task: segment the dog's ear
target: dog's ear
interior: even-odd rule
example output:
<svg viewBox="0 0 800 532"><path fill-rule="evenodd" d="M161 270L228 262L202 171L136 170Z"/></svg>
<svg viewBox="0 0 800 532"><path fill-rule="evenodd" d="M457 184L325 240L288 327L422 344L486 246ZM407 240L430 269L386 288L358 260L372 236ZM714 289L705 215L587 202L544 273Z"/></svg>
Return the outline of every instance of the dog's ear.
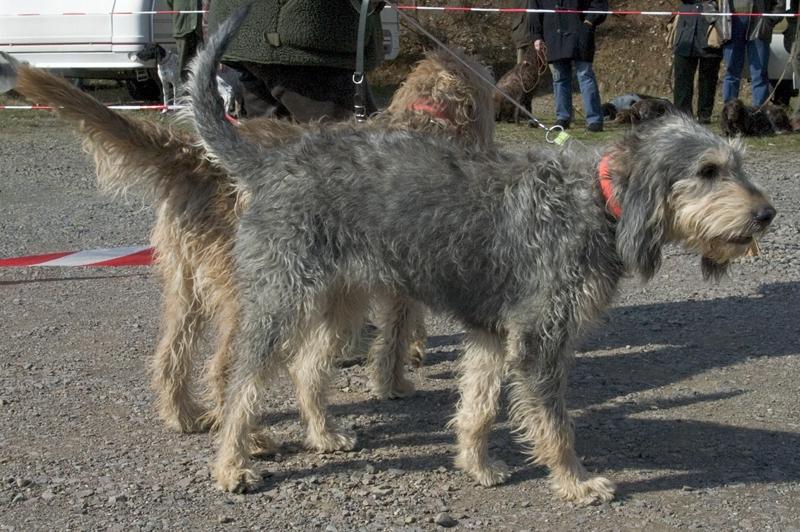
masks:
<svg viewBox="0 0 800 532"><path fill-rule="evenodd" d="M166 56L167 54L167 50L160 45L156 45L156 52L158 61L162 61Z"/></svg>
<svg viewBox="0 0 800 532"><path fill-rule="evenodd" d="M627 270L638 272L644 280L649 280L660 267L662 250L666 232L665 223L665 215L668 184L657 169L636 163L635 161L645 159L629 149L622 148L614 151L612 166L612 174L615 178L614 183L622 185L617 197L620 203L622 212L617 228L617 250ZM637 136L635 131L626 137L633 139Z"/></svg>

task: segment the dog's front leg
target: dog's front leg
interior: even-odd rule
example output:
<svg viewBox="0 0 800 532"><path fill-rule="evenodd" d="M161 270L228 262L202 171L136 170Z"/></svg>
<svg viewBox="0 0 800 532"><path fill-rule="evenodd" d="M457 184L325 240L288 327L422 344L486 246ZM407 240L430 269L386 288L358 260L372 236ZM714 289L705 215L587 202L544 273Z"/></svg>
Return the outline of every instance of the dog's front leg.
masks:
<svg viewBox="0 0 800 532"><path fill-rule="evenodd" d="M510 406L511 418L524 441L532 446L531 450L536 463L549 467L553 487L562 498L584 504L612 500L616 486L608 479L598 476L592 476L584 469L575 451L573 426L565 402L567 378L567 367L570 361L568 328L554 319L528 331L517 331L509 335L508 356L510 387Z"/></svg>
<svg viewBox="0 0 800 532"><path fill-rule="evenodd" d="M416 351L420 349L418 336L421 320L424 335L424 310L419 303L391 294L380 296L375 306L378 329L378 335L373 342L368 357L372 392L379 397L392 399L408 396L414 392L414 384L405 377L405 359L422 358ZM422 353L424 354L424 337L422 343Z"/></svg>
<svg viewBox="0 0 800 532"><path fill-rule="evenodd" d="M474 478L476 482L484 486L490 486L502 483L508 478L508 469L503 462L490 458L488 451L488 443L491 429L499 407L499 396L503 380L505 355L502 342L495 334L479 331L470 331L465 341L465 349L460 363L461 375L459 384L461 395L457 412L451 423L457 429L458 451L456 465Z"/></svg>
<svg viewBox="0 0 800 532"><path fill-rule="evenodd" d="M167 113L169 109L169 83L166 78L162 78L161 87L162 85L162 100L164 108L162 109L161 113Z"/></svg>

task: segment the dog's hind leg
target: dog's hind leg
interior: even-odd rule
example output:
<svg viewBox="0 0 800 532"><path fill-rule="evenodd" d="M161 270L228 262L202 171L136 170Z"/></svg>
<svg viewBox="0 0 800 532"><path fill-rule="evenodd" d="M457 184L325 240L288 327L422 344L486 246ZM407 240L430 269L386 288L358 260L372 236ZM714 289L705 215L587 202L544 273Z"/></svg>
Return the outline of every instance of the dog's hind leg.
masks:
<svg viewBox="0 0 800 532"><path fill-rule="evenodd" d="M261 481L261 476L251 468L251 456L253 452L254 435L258 434L257 409L261 395L281 364L282 352L287 346L296 318L296 312L287 307L280 309L265 308L245 296L242 300L250 305L242 309L234 343L235 354L233 358L219 433L219 448L213 470L219 488L225 491L243 492L256 487ZM282 294L272 293L262 297L280 302Z"/></svg>
<svg viewBox="0 0 800 532"><path fill-rule="evenodd" d="M164 329L152 363L153 386L157 393L161 417L170 428L183 432L194 432L206 430L202 420L204 409L197 399L191 385L191 375L194 358L197 354L197 346L205 321L202 312L202 305L194 293L191 273L179 267L173 269L163 264L165 273L165 288Z"/></svg>
<svg viewBox="0 0 800 532"><path fill-rule="evenodd" d="M340 450L351 450L357 441L355 435L337 428L326 412L328 387L336 358L340 358L351 345L363 321L368 305L367 293L358 288L349 287L341 289L334 289L317 300L307 322L302 327L302 337L300 346L289 369L296 389L298 406L307 430L306 445L310 448L324 453Z"/></svg>
<svg viewBox="0 0 800 532"><path fill-rule="evenodd" d="M490 486L502 483L508 478L508 469L503 462L490 458L488 451L489 436L499 408L499 397L504 375L504 362L505 354L502 342L496 335L481 331L470 331L466 339L464 352L460 362L461 375L459 383L461 395L456 415L450 423L457 429L458 451L456 466L471 475L479 485Z"/></svg>
<svg viewBox="0 0 800 532"><path fill-rule="evenodd" d="M550 322L542 323L535 329L511 332L508 342L508 357L510 384L510 413L521 439L531 446L531 451L536 463L546 465L550 470L552 485L559 495L565 499L582 503L612 500L616 486L611 481L599 476L592 476L584 469L575 451L573 426L565 402L567 378L567 367L571 359L569 352L569 328L554 317Z"/></svg>
<svg viewBox="0 0 800 532"><path fill-rule="evenodd" d="M408 396L414 391L413 383L405 377L405 362L416 355L410 349L419 349L417 336L419 332L419 321L425 316L419 303L392 294L388 294L381 297L375 306L379 332L372 345L368 356L370 364L369 370L372 392L380 398L396 398Z"/></svg>

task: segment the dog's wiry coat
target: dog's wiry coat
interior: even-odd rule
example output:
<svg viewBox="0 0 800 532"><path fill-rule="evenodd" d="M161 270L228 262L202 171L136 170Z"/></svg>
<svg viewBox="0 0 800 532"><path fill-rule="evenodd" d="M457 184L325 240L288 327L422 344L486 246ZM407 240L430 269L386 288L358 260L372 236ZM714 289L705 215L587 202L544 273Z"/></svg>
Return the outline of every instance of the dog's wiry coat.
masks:
<svg viewBox="0 0 800 532"><path fill-rule="evenodd" d="M229 360L231 335L235 328L239 302L232 276L232 244L239 213L248 201L248 192L239 190L225 171L210 162L195 136L157 121L143 120L115 112L58 77L26 65L17 65L9 56L0 56L0 89L14 88L31 101L52 105L60 116L75 126L95 162L100 188L118 195L130 192L151 202L157 211L152 241L164 287L164 324L152 364L153 382L162 418L170 428L186 432L203 430L218 423ZM452 58L439 53L431 53L417 65L393 97L388 110L363 127L413 128L456 138L461 142L485 148L491 147L494 124L490 104L491 89L477 79L479 75ZM404 373L403 362L408 355L418 365L425 351L424 313L418 303L388 293L375 307L379 333L370 350L370 374L373 392L382 397L400 397L414 390ZM318 125L300 125L277 120L259 119L241 123L242 135L268 147L293 140ZM219 332L217 347L205 372L210 396L203 403L191 383L192 366L198 361L199 339L208 322L213 322ZM409 109L410 103L423 97L444 112L439 118ZM254 451L268 451L269 441L266 435L255 435ZM481 75L489 77L487 70L464 55L459 56Z"/></svg>
<svg viewBox="0 0 800 532"><path fill-rule="evenodd" d="M564 498L581 501L612 498L615 488L609 480L587 474L576 454L572 427L565 403L566 376L573 346L583 330L608 306L625 269L650 278L659 266L662 245L674 239L699 252L717 273L745 250L751 238L765 231L775 213L762 191L742 171L740 150L683 116L668 117L634 130L612 149L614 197L623 208L618 222L609 215L595 178L598 156L571 149L537 148L525 154L479 154L442 140L412 132L346 129L308 133L295 143L269 148L249 142L224 119L221 101L214 91L213 74L226 44L247 12L243 9L223 25L194 63L190 90L196 126L208 151L252 194L252 201L241 217L234 252L243 307L214 476L223 490L244 490L260 480L249 461L248 436L255 422L253 408L281 364L301 364L308 380L294 379L308 401L303 413L319 430L315 437L344 449L351 448L354 436L335 429L325 414L326 386L331 362L365 310L365 293L383 290L404 295L456 316L467 325L460 404L454 420L459 448L457 464L484 486L504 481L506 468L488 457L488 439L502 381L509 380L512 421L538 463L549 467L554 487Z"/></svg>

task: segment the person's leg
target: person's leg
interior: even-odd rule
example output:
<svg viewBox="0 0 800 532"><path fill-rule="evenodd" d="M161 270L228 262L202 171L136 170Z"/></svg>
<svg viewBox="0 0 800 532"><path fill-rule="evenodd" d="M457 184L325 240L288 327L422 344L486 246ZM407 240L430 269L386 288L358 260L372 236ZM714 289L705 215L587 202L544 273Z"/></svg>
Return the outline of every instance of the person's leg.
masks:
<svg viewBox="0 0 800 532"><path fill-rule="evenodd" d="M746 23L739 17L733 16L731 23L732 34L731 38L723 47L723 56L725 64L725 73L723 83L723 103L738 98L741 80L741 75L744 63L745 56L746 34Z"/></svg>
<svg viewBox="0 0 800 532"><path fill-rule="evenodd" d="M586 117L587 125L602 125L603 121L603 115L601 105L601 101L598 86L591 62L577 61L575 63Z"/></svg>
<svg viewBox="0 0 800 532"><path fill-rule="evenodd" d="M697 118L700 123L710 123L713 110L721 59L720 57L706 57L699 60Z"/></svg>
<svg viewBox="0 0 800 532"><path fill-rule="evenodd" d="M686 57L676 54L673 61L674 71L673 98L674 105L680 110L690 115L693 114L692 106L693 98L694 78L698 63L698 58L694 57Z"/></svg>
<svg viewBox="0 0 800 532"><path fill-rule="evenodd" d="M516 64L519 64L523 62L527 56L529 52L529 45L525 45L516 48Z"/></svg>
<svg viewBox="0 0 800 532"><path fill-rule="evenodd" d="M243 98L246 117L250 119L262 116L278 118L288 117L289 113L271 94L269 88L268 69L265 65L247 62L248 63L225 64L240 72L239 80L244 90Z"/></svg>
<svg viewBox="0 0 800 532"><path fill-rule="evenodd" d="M765 103L770 93L770 88L768 72L769 50L770 47L769 42L758 39L747 42L747 53L751 77L752 99L753 106L760 106Z"/></svg>
<svg viewBox="0 0 800 532"><path fill-rule="evenodd" d="M301 123L319 119L339 121L351 117L354 111L355 86L352 80L352 71L336 68L281 65L269 65L271 94L288 110L293 119ZM367 84L365 105L367 114L373 114L377 109Z"/></svg>
<svg viewBox="0 0 800 532"><path fill-rule="evenodd" d="M570 60L554 61L550 65L553 77L553 82L556 111L556 117L558 121L568 124L572 121L572 64Z"/></svg>

